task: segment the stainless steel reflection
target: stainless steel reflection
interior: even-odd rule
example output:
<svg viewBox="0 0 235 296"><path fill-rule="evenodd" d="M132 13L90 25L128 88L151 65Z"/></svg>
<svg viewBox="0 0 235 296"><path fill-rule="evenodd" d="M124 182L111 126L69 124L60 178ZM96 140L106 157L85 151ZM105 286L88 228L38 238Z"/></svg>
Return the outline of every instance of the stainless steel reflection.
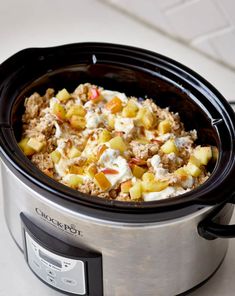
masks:
<svg viewBox="0 0 235 296"><path fill-rule="evenodd" d="M184 218L157 223L139 224L117 223L93 218L70 210L46 199L20 181L6 166L2 164L2 171L5 215L10 232L21 249L22 247L20 212L22 212L35 223L53 235L75 246L84 246L89 249L101 252L103 257L104 296L171 296L179 294L190 289L208 278L217 268L225 256L229 241L220 239L209 241L199 236L197 230L198 223L213 209L208 207ZM229 222L233 211L233 205L227 204L219 214L224 221Z"/></svg>

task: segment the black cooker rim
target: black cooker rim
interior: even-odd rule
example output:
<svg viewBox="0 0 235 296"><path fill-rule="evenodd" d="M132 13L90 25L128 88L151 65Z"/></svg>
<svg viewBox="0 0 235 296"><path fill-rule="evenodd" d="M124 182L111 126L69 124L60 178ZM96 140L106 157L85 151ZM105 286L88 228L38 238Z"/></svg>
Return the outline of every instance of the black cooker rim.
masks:
<svg viewBox="0 0 235 296"><path fill-rule="evenodd" d="M74 50L83 48L92 52L99 51L118 51L124 54L131 54L140 56L147 61L152 60L161 61L170 71L174 71L195 83L206 93L210 95L216 105L220 109L228 130L231 137L230 150L226 155L226 160L220 159L212 175L207 182L190 192L174 198L150 202L125 202L102 199L98 197L93 197L76 191L55 181L44 174L40 171L26 158L18 147L10 121L5 120L6 117L0 115L0 151L5 164L25 183L30 187L49 199L63 206L70 207L75 210L116 221L129 221L133 222L150 221L160 221L186 215L204 207L219 204L229 200L234 192L234 186L232 182L235 176L234 143L235 124L234 113L225 99L210 83L192 70L185 66L165 56L147 50L134 47L117 44L101 43L78 43L46 48L31 48L20 51L0 65L0 104L1 102L1 92L4 92L4 83L9 82L12 80L11 72L17 65L22 65L22 60L29 62L35 58L43 60L43 56L53 54L57 52ZM217 130L221 129L221 124L218 122Z"/></svg>

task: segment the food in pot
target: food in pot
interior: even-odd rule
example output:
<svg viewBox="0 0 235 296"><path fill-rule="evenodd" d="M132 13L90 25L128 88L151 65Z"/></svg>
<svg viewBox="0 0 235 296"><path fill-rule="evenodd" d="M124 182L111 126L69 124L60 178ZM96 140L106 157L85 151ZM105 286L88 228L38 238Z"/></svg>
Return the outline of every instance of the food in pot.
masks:
<svg viewBox="0 0 235 296"><path fill-rule="evenodd" d="M206 166L211 159L216 157L217 151L216 147L195 145L194 143L197 138L196 130L186 131L178 113L169 112L169 108L160 108L150 99L128 97L123 93L107 90L97 86L86 83L80 85L71 93L64 89L55 94L54 89L48 89L42 97L37 92L25 99L25 112L22 117L23 127L22 138L19 145L22 150L38 168L50 177L72 188L82 192L104 198L122 201L153 201L173 197L192 190L207 180L209 176Z"/></svg>

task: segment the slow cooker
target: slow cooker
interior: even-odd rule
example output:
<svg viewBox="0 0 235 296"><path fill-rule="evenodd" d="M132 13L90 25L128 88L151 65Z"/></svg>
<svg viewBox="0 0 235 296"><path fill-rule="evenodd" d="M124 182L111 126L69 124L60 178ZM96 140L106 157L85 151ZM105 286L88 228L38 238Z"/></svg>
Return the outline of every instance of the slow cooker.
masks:
<svg viewBox="0 0 235 296"><path fill-rule="evenodd" d="M216 89L196 73L177 62L159 54L142 49L120 45L101 43L79 43L50 48L31 48L20 51L1 64L0 69L0 150L5 218L12 237L24 254L26 262L34 274L47 285L69 295L110 296L168 296L184 294L199 286L211 277L223 262L228 246L227 238L235 237L235 226L229 224L233 212L235 191L235 115L228 103ZM49 87L60 89L65 86L72 91L79 83L89 82L139 97L147 96L153 98L161 108L169 106L173 112L179 112L187 130L196 129L199 137L198 143L217 146L219 151L219 157L215 165L210 167L211 176L205 183L192 191L174 198L150 202L125 202L101 199L78 192L55 181L39 171L21 151L18 146L21 130L21 116L24 110L23 103L25 98L35 91L42 93Z"/></svg>

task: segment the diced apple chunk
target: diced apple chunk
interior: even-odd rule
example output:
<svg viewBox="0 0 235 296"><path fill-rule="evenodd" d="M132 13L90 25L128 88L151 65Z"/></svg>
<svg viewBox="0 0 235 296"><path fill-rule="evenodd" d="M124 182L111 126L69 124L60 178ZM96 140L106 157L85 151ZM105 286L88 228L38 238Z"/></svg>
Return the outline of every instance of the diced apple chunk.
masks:
<svg viewBox="0 0 235 296"><path fill-rule="evenodd" d="M147 170L137 165L133 165L132 168L132 172L135 177L140 179L146 171Z"/></svg>
<svg viewBox="0 0 235 296"><path fill-rule="evenodd" d="M115 149L118 150L122 153L127 150L127 146L122 137L121 136L117 136L113 138L109 141L110 147L111 149Z"/></svg>
<svg viewBox="0 0 235 296"><path fill-rule="evenodd" d="M97 174L97 166L94 164L90 164L86 170L87 175L91 178L94 178L95 174Z"/></svg>
<svg viewBox="0 0 235 296"><path fill-rule="evenodd" d="M98 103L101 99L100 93L99 92L97 88L95 87L91 87L88 93L88 99L92 101L94 103Z"/></svg>
<svg viewBox="0 0 235 296"><path fill-rule="evenodd" d="M96 162L97 162L98 158L96 157L99 157L93 154L89 154L88 156L87 154L87 158L86 163L89 164Z"/></svg>
<svg viewBox="0 0 235 296"><path fill-rule="evenodd" d="M147 161L143 159L134 157L132 158L131 158L129 162L130 166L135 164L136 165L141 166L145 166L147 165Z"/></svg>
<svg viewBox="0 0 235 296"><path fill-rule="evenodd" d="M28 143L29 139L27 138L23 138L18 144L21 149L26 156L30 156L34 154L35 152L34 148L33 150L29 145L28 147Z"/></svg>
<svg viewBox="0 0 235 296"><path fill-rule="evenodd" d="M157 192L161 191L166 188L168 187L168 182L166 181L158 181L154 180L152 181L142 181L142 188L143 192Z"/></svg>
<svg viewBox="0 0 235 296"><path fill-rule="evenodd" d="M81 155L81 151L75 147L73 146L68 152L68 156L70 159L73 158L79 157Z"/></svg>
<svg viewBox="0 0 235 296"><path fill-rule="evenodd" d="M107 146L106 145L102 145L98 147L97 153L97 157L99 160L100 157L107 148Z"/></svg>
<svg viewBox="0 0 235 296"><path fill-rule="evenodd" d="M64 89L61 90L57 93L56 98L59 99L59 100L64 102L68 100L71 96L68 91L64 88Z"/></svg>
<svg viewBox="0 0 235 296"><path fill-rule="evenodd" d="M153 181L155 179L155 175L153 173L147 172L143 174L142 179L144 181Z"/></svg>
<svg viewBox="0 0 235 296"><path fill-rule="evenodd" d="M168 120L164 120L160 122L158 126L158 132L161 134L165 134L170 132L171 130L171 122Z"/></svg>
<svg viewBox="0 0 235 296"><path fill-rule="evenodd" d="M98 142L99 144L107 142L112 138L111 134L108 130L104 129L103 129L99 135L98 138Z"/></svg>
<svg viewBox="0 0 235 296"><path fill-rule="evenodd" d="M138 109L139 109L134 100L129 100L127 104L123 109L122 112L122 116L125 117L130 117L128 118L134 117L136 116Z"/></svg>
<svg viewBox="0 0 235 296"><path fill-rule="evenodd" d="M44 147L44 143L39 141L35 138L31 138L27 143L27 145L33 149L37 152L38 152Z"/></svg>
<svg viewBox="0 0 235 296"><path fill-rule="evenodd" d="M136 182L129 190L130 196L132 200L137 200L141 198L142 194L142 189L141 184L140 182Z"/></svg>
<svg viewBox="0 0 235 296"><path fill-rule="evenodd" d="M194 177L198 177L201 173L201 169L195 165L191 163L190 164L189 162L185 168L188 173L189 174Z"/></svg>
<svg viewBox="0 0 235 296"><path fill-rule="evenodd" d="M74 105L70 107L66 114L66 118L69 119L74 115L77 115L83 117L86 115L86 111L82 105Z"/></svg>
<svg viewBox="0 0 235 296"><path fill-rule="evenodd" d="M189 159L189 163L191 163L197 166L198 167L200 167L202 165L201 161L194 156L195 155L191 155Z"/></svg>
<svg viewBox="0 0 235 296"><path fill-rule="evenodd" d="M184 167L180 167L182 168L177 168L179 169L175 170L174 174L175 174L182 177L183 176L188 177L188 175L189 175L187 171Z"/></svg>
<svg viewBox="0 0 235 296"><path fill-rule="evenodd" d="M113 114L109 114L108 117L108 126L113 129L114 129L115 125L115 116Z"/></svg>
<svg viewBox="0 0 235 296"><path fill-rule="evenodd" d="M166 154L175 153L179 152L178 151L178 149L173 139L171 139L167 141L161 146L161 151Z"/></svg>
<svg viewBox="0 0 235 296"><path fill-rule="evenodd" d="M54 150L54 151L50 153L50 156L53 162L53 163L57 164L60 160L61 156L61 154L58 150Z"/></svg>
<svg viewBox="0 0 235 296"><path fill-rule="evenodd" d="M140 108L137 114L137 120L136 124L139 126L143 126L148 130L154 127L156 119L154 115L149 109L145 108Z"/></svg>
<svg viewBox="0 0 235 296"><path fill-rule="evenodd" d="M84 171L85 170L81 167L77 165L71 165L69 168L69 173L72 174L82 175Z"/></svg>
<svg viewBox="0 0 235 296"><path fill-rule="evenodd" d="M198 146L200 147L196 147L196 150L195 148L193 155L202 163L200 164L207 165L210 160L212 157L212 151L211 147L207 146L209 147L202 147Z"/></svg>
<svg viewBox="0 0 235 296"><path fill-rule="evenodd" d="M124 193L129 193L130 189L132 186L132 182L133 181L129 180L127 181L126 181L122 183L121 184L121 192Z"/></svg>
<svg viewBox="0 0 235 296"><path fill-rule="evenodd" d="M62 105L58 103L54 103L52 110L52 112L60 121L64 121L66 118L66 113L65 109Z"/></svg>
<svg viewBox="0 0 235 296"><path fill-rule="evenodd" d="M149 110L149 112L146 112L144 118L142 120L144 127L148 130L154 127L155 122L153 112L152 114Z"/></svg>
<svg viewBox="0 0 235 296"><path fill-rule="evenodd" d="M111 187L111 184L103 172L98 172L100 173L95 174L94 178L97 184L100 188L102 191L106 191L107 190Z"/></svg>
<svg viewBox="0 0 235 296"><path fill-rule="evenodd" d="M70 124L72 128L79 130L83 130L86 126L86 122L85 118L82 117L77 115L72 115L72 117L70 119Z"/></svg>
<svg viewBox="0 0 235 296"><path fill-rule="evenodd" d="M81 176L75 175L71 175L67 181L67 183L70 187L75 188L82 184L83 182L83 178Z"/></svg>
<svg viewBox="0 0 235 296"><path fill-rule="evenodd" d="M118 112L122 111L122 101L117 97L115 97L112 99L107 103L106 102L105 108L109 110L112 114L118 113Z"/></svg>

